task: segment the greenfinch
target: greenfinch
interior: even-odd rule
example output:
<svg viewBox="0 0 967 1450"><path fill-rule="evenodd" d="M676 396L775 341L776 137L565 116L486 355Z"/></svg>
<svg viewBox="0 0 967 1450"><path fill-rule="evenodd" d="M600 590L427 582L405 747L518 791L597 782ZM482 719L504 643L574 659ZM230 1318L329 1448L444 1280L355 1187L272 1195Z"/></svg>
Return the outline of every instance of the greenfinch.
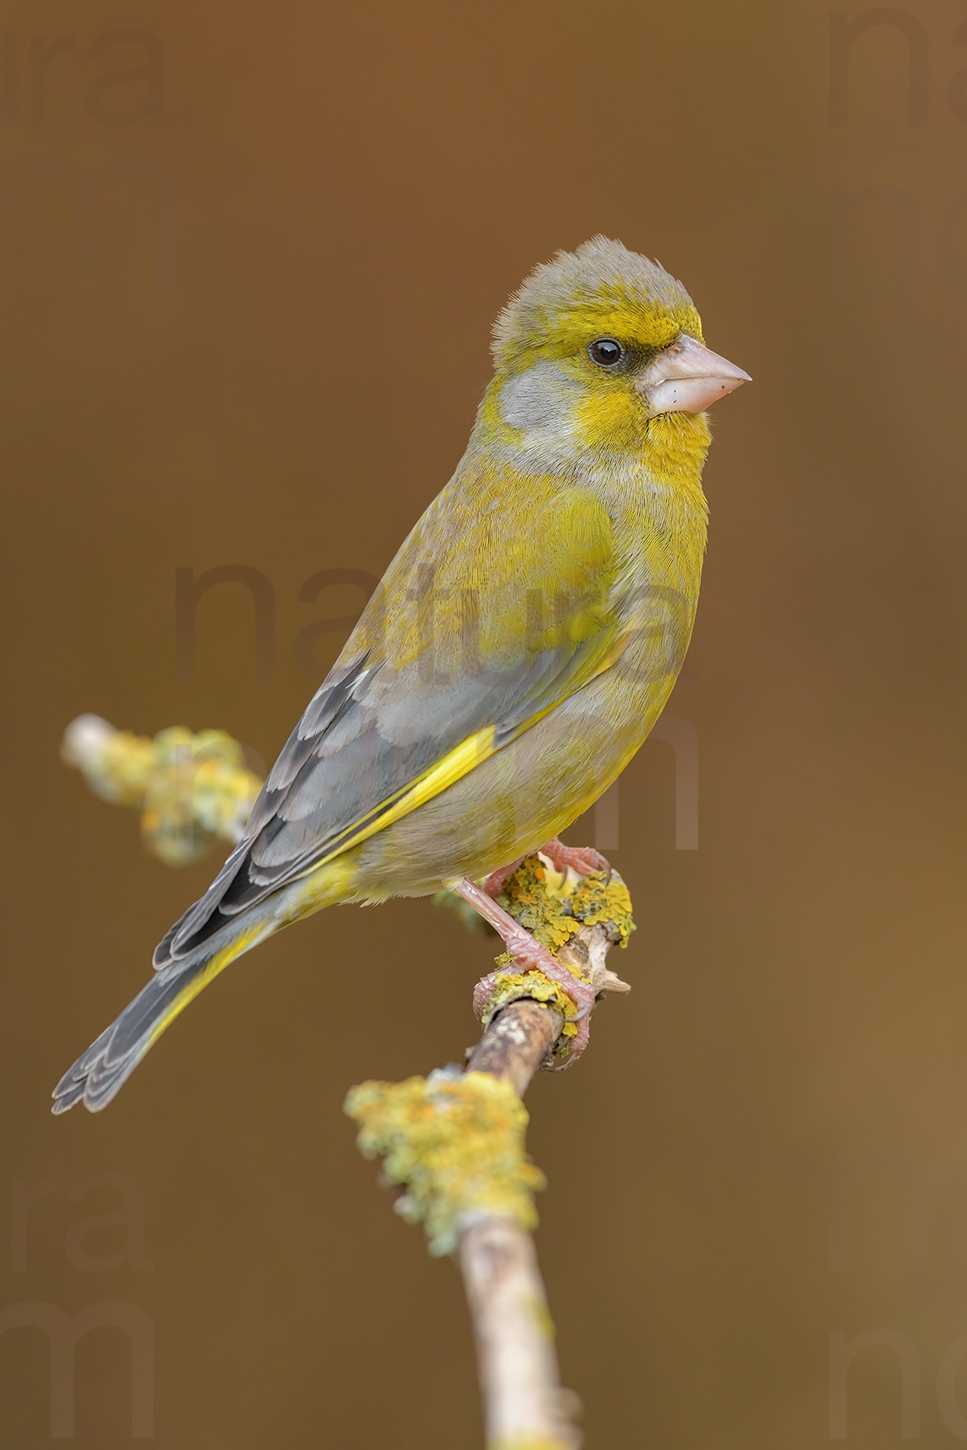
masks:
<svg viewBox="0 0 967 1450"><path fill-rule="evenodd" d="M594 852L572 852L556 839L616 778L655 725L682 665L695 618L706 539L707 507L700 479L710 438L705 409L749 376L704 345L700 318L685 288L658 265L612 240L598 237L534 270L496 320L493 337L494 372L457 470L400 547L341 653L280 753L251 812L244 835L205 894L172 927L154 953L154 976L55 1088L55 1113L82 1101L92 1112L104 1107L173 1019L228 964L285 925L338 902L369 903L452 888L495 926L515 959L562 982L581 1025L571 1047L575 1057L587 1036L590 991L513 920L495 900L508 865L542 846L556 863L585 870L604 863Z"/></svg>

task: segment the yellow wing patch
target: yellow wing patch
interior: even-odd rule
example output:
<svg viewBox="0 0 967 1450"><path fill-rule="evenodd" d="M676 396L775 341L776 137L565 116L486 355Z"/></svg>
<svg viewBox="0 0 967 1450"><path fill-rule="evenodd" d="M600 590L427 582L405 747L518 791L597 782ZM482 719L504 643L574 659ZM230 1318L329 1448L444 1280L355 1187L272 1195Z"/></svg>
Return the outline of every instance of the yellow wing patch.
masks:
<svg viewBox="0 0 967 1450"><path fill-rule="evenodd" d="M338 857L422 806L455 783L557 708L560 700L554 700L502 736L498 746L496 726L491 725L468 737L413 782L382 803L334 841L326 852L307 869L304 875L315 873ZM597 669L576 687L581 688L616 662L630 635L626 634L619 639Z"/></svg>
<svg viewBox="0 0 967 1450"><path fill-rule="evenodd" d="M459 780L495 753L496 726L488 726L463 741L423 774L346 831L312 867L313 871L407 815Z"/></svg>

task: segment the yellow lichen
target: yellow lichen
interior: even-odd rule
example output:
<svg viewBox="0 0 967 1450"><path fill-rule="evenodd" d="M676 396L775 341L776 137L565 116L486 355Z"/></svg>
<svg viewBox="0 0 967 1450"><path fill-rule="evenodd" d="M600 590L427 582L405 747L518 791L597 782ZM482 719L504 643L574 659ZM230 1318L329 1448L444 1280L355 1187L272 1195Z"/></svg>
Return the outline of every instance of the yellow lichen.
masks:
<svg viewBox="0 0 967 1450"><path fill-rule="evenodd" d="M607 928L610 938L625 947L634 928L629 891L618 874L594 870L583 877L570 867L560 871L540 851L525 858L505 884L499 904L556 957L583 927L599 924ZM498 970L489 980L491 991L480 1017L485 1028L496 1013L513 1001L527 998L557 1009L565 1020L551 1053L558 1064L569 1055L570 1041L577 1033L577 1007L565 990L538 970L514 971L514 958L506 951L495 959ZM440 892L433 899L438 903L465 908L465 920L480 922L481 918L454 892ZM577 980L587 980L580 970L569 962L561 962Z"/></svg>
<svg viewBox="0 0 967 1450"><path fill-rule="evenodd" d="M522 973L501 970L494 974L492 992L480 1017L485 1028L496 1013L514 1001L525 999L534 1000L542 1006L555 1006L565 1019L560 1035L565 1039L574 1036L577 1030L576 1022L572 1020L576 1015L575 1003L567 994L559 983L553 981L538 970L532 970ZM513 960L509 953L503 953L496 959L498 966L510 966ZM576 978L580 979L580 974L572 968L568 968Z"/></svg>
<svg viewBox="0 0 967 1450"><path fill-rule="evenodd" d="M544 1436L535 1437L531 1436L515 1437L511 1439L505 1438L495 1442L490 1446L488 1450L573 1450L574 1440L570 1439L549 1438Z"/></svg>
<svg viewBox="0 0 967 1450"><path fill-rule="evenodd" d="M384 1174L392 1182L406 1187L395 1208L407 1221L424 1223L431 1253L439 1255L455 1252L461 1231L479 1215L510 1217L529 1230L536 1226L537 1217L532 1195L546 1186L543 1174L530 1162L523 1145L529 1115L510 1085L488 1074L448 1068L396 1084L370 1081L350 1090L344 1109L360 1126L358 1142L365 1157L382 1157Z"/></svg>
<svg viewBox="0 0 967 1450"><path fill-rule="evenodd" d="M119 730L104 738L101 748L78 762L89 785L101 798L140 810L143 837L147 848L171 866L189 863L204 854L216 838L236 840L262 785L258 777L245 766L242 746L224 731L210 730L195 734L184 727L172 727L149 739Z"/></svg>
<svg viewBox="0 0 967 1450"><path fill-rule="evenodd" d="M621 946L625 946L635 926L632 919L630 895L622 879L613 873L610 878L604 871L593 871L581 878L570 870L560 873L538 853L526 858L506 883L499 903L539 941L555 953L578 933L582 926L598 924L612 925L619 936Z"/></svg>

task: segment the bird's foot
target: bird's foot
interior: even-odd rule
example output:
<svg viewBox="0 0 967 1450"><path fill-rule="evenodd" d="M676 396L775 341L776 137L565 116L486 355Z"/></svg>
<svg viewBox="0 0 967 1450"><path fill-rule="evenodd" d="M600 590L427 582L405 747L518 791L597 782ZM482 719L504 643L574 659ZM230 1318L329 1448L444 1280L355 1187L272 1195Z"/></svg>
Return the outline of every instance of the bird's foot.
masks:
<svg viewBox="0 0 967 1450"><path fill-rule="evenodd" d="M485 889L466 878L453 887L454 891L472 906L497 932L520 972L537 971L561 988L563 992L575 1005L576 1015L567 1019L576 1024L576 1033L569 1041L568 1063L573 1063L581 1056L589 1039L589 1020L596 998L592 987L555 958L553 954L530 933L516 922ZM474 992L474 1009L479 1019L496 989L498 973L491 973L480 982Z"/></svg>
<svg viewBox="0 0 967 1450"><path fill-rule="evenodd" d="M545 857L561 872L566 874L569 867L582 878L593 871L604 871L610 880L611 867L606 858L593 847L568 847L555 837L539 849L539 853ZM482 883L483 889L494 901L502 895L507 882L527 857L523 856L491 873Z"/></svg>
<svg viewBox="0 0 967 1450"><path fill-rule="evenodd" d="M594 871L604 871L610 880L612 869L607 859L593 847L570 847L555 838L540 848L540 853L549 859L559 871L566 871L570 866L579 876L585 876Z"/></svg>

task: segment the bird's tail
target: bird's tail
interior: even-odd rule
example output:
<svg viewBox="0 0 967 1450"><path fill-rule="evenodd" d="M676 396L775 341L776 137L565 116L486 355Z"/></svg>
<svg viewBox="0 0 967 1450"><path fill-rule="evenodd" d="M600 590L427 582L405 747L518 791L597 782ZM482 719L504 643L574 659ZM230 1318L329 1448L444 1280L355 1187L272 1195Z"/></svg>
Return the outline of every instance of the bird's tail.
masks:
<svg viewBox="0 0 967 1450"><path fill-rule="evenodd" d="M172 1021L225 967L268 935L281 923L264 918L240 930L225 944L219 945L217 939L208 941L159 970L108 1029L89 1048L59 1082L54 1091L54 1114L62 1113L82 1101L91 1112L101 1110L112 1100L130 1074Z"/></svg>

